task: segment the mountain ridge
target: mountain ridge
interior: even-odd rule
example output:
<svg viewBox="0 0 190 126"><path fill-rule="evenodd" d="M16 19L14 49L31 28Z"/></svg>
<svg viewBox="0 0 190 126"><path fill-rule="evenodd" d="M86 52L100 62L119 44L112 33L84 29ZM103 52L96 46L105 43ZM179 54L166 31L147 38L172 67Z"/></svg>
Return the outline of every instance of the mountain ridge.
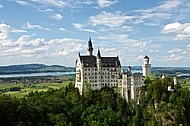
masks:
<svg viewBox="0 0 190 126"><path fill-rule="evenodd" d="M19 65L14 65L4 66L0 66L0 74L17 74L30 73L34 73L49 72L73 72L75 71L75 67L69 67L58 65L53 65L37 64L23 64Z"/></svg>

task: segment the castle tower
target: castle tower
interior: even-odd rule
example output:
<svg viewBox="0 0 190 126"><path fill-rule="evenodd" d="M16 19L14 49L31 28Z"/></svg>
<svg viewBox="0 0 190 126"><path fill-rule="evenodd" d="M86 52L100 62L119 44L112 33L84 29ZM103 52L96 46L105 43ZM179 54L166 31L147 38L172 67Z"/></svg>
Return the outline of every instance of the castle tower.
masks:
<svg viewBox="0 0 190 126"><path fill-rule="evenodd" d="M151 64L149 64L149 57L147 55L143 58L144 64L143 62L142 68L143 72L142 70L142 75L145 77L150 76L150 72Z"/></svg>
<svg viewBox="0 0 190 126"><path fill-rule="evenodd" d="M178 84L178 79L176 75L174 78L173 76L174 86Z"/></svg>
<svg viewBox="0 0 190 126"><path fill-rule="evenodd" d="M100 50L98 48L97 59L97 65L99 69L101 66L101 57Z"/></svg>
<svg viewBox="0 0 190 126"><path fill-rule="evenodd" d="M89 38L87 50L88 51L88 55L91 56L93 55L93 48L91 38Z"/></svg>
<svg viewBox="0 0 190 126"><path fill-rule="evenodd" d="M127 71L129 73L131 73L131 66L128 66Z"/></svg>

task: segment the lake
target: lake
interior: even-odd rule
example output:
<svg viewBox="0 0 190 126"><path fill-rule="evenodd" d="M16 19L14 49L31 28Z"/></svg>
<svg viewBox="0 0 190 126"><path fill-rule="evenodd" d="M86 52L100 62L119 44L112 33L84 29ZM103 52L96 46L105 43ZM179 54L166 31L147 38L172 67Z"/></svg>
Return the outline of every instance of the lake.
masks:
<svg viewBox="0 0 190 126"><path fill-rule="evenodd" d="M36 73L22 74L6 74L0 75L0 78L17 77L23 77L38 76L57 76L64 75L75 74L75 72L43 72L45 73L41 72L43 73Z"/></svg>

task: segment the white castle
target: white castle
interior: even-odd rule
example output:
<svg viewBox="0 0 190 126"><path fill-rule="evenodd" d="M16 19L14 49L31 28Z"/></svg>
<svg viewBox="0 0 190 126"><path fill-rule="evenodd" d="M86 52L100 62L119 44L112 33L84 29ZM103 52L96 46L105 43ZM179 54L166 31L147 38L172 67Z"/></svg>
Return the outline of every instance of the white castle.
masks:
<svg viewBox="0 0 190 126"><path fill-rule="evenodd" d="M151 64L149 64L149 57L147 56L143 57L144 63L142 66L142 69L143 73L132 73L131 71L131 67L129 66L126 72L122 72L121 69L121 64L118 56L114 57L102 57L99 48L96 56L93 55L93 48L91 38L90 40L89 38L87 52L88 50L88 55L81 56L79 52L77 59L76 60L76 80L75 87L79 89L80 94L81 94L86 90L88 86L93 90L99 90L104 87L117 88L118 88L118 93L124 98L128 101L128 100L132 99L137 102L140 96L141 87L143 87L144 82L144 78L150 75L150 70Z"/></svg>

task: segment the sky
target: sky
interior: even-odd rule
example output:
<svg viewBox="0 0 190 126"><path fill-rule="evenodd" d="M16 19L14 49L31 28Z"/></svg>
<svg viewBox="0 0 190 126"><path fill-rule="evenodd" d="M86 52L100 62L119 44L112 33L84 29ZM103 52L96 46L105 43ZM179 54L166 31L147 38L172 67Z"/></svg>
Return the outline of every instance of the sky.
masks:
<svg viewBox="0 0 190 126"><path fill-rule="evenodd" d="M38 63L49 65L54 65L75 66L75 62L79 52L82 55L87 55L87 44L90 37L92 41L94 50L93 53L96 57L98 48L99 48L102 56L119 56L120 61L123 66L132 65L130 66L143 65L143 56L148 55L152 66L171 66L190 67L190 1L188 0L0 0L0 66L7 65Z"/></svg>

